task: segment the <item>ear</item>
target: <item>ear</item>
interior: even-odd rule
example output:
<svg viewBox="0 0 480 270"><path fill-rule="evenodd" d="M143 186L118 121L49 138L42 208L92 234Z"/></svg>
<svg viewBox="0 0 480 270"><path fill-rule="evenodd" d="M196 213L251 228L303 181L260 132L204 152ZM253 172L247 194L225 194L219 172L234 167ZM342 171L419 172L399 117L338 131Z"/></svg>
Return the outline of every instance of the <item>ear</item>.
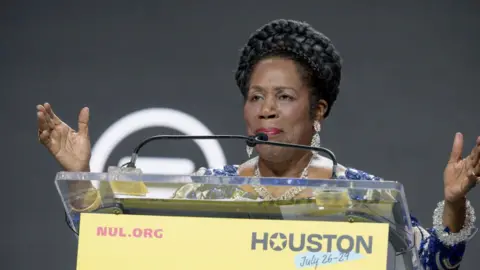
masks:
<svg viewBox="0 0 480 270"><path fill-rule="evenodd" d="M314 116L316 121L320 121L324 120L324 116L328 109L328 104L325 100L321 99L318 103L315 110L315 114Z"/></svg>

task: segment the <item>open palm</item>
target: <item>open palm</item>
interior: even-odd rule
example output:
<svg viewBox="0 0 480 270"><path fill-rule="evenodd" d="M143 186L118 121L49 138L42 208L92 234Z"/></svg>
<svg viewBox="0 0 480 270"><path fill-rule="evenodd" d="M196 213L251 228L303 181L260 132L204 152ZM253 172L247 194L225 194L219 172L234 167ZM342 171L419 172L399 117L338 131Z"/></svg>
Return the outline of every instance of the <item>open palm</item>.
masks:
<svg viewBox="0 0 480 270"><path fill-rule="evenodd" d="M444 172L444 184L445 200L452 202L460 200L476 185L480 174L480 136L476 141L476 145L472 150L469 156L462 158L463 143L463 136L461 133L457 133L455 137L449 161Z"/></svg>
<svg viewBox="0 0 480 270"><path fill-rule="evenodd" d="M78 119L78 132L71 128L58 117L54 113L50 104L46 103L42 105L37 105L38 130L39 140L49 151L66 171L89 171L89 163L91 152L91 148L90 139L88 133L88 128L89 112L88 108L84 108L80 111Z"/></svg>

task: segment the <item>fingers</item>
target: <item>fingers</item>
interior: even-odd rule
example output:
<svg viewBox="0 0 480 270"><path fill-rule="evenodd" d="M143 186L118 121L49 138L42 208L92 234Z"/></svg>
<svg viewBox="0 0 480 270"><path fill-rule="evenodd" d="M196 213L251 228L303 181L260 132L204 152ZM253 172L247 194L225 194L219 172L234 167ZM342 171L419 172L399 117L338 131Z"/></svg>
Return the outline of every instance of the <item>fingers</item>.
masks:
<svg viewBox="0 0 480 270"><path fill-rule="evenodd" d="M38 127L39 133L40 133L45 130L49 130L50 129L48 124L47 122L46 115L43 109L45 109L39 105L37 107L37 117Z"/></svg>
<svg viewBox="0 0 480 270"><path fill-rule="evenodd" d="M472 149L471 153L467 159L466 158L467 164L466 163L467 168L467 177L466 190L468 191L477 185L480 181L480 137L478 137L476 141L476 146Z"/></svg>
<svg viewBox="0 0 480 270"><path fill-rule="evenodd" d="M455 136L453 144L452 149L449 160L449 162L456 162L462 159L463 141L463 136L461 133L457 132Z"/></svg>
<svg viewBox="0 0 480 270"><path fill-rule="evenodd" d="M477 136L476 144L472 151L471 155L472 161L473 162L476 164L480 161L480 135L478 138Z"/></svg>
<svg viewBox="0 0 480 270"><path fill-rule="evenodd" d="M48 116L45 109L43 105L37 105L37 112L38 132L38 139L41 144L48 146L50 143L50 136L51 128L49 124L48 123Z"/></svg>
<svg viewBox="0 0 480 270"><path fill-rule="evenodd" d="M478 177L480 174L480 137L478 137L476 141L476 145L472 150L472 151L469 157L470 164L472 168L473 174L477 175Z"/></svg>
<svg viewBox="0 0 480 270"><path fill-rule="evenodd" d="M50 116L46 108L45 108L45 104L49 104L47 103L46 103L43 105L37 105L37 116L39 111L40 112L43 114L43 117L41 118L45 119L45 122L50 129L52 129L56 126L55 125Z"/></svg>
<svg viewBox="0 0 480 270"><path fill-rule="evenodd" d="M36 106L37 110L37 111L41 112L46 113L46 112L45 108L41 105L40 104Z"/></svg>
<svg viewBox="0 0 480 270"><path fill-rule="evenodd" d="M88 131L89 113L89 109L88 107L84 107L80 112L79 114L78 121L78 132L79 134L84 136L88 136Z"/></svg>
<svg viewBox="0 0 480 270"><path fill-rule="evenodd" d="M49 103L45 103L44 106L47 113L49 117L53 124L57 125L61 123L61 120L57 117L53 111L52 107Z"/></svg>
<svg viewBox="0 0 480 270"><path fill-rule="evenodd" d="M44 130L40 133L39 137L39 141L43 144L48 147L50 145L51 141L50 136L50 132L46 130Z"/></svg>

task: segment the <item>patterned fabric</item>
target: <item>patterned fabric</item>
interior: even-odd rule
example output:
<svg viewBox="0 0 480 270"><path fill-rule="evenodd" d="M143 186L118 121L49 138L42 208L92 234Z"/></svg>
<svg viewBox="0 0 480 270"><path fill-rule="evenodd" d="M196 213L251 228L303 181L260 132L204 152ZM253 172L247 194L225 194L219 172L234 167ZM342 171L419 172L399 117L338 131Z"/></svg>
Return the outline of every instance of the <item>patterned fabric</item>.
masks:
<svg viewBox="0 0 480 270"><path fill-rule="evenodd" d="M425 270L458 269L465 251L466 241L450 247L440 242L433 229L427 229L423 228L415 217L411 217L412 226L414 231L414 241L417 248L420 261ZM228 198L233 199L260 199L251 194L236 188L212 188L207 185L195 183L186 185L181 188L175 193L174 198L207 199L224 199ZM384 181L381 178L356 169L339 166L337 172L335 172L335 179ZM218 169L210 169L202 168L194 175L201 176L229 176L231 177L238 176L238 165L228 165ZM352 199L359 199L366 196L370 198L374 194L350 194Z"/></svg>

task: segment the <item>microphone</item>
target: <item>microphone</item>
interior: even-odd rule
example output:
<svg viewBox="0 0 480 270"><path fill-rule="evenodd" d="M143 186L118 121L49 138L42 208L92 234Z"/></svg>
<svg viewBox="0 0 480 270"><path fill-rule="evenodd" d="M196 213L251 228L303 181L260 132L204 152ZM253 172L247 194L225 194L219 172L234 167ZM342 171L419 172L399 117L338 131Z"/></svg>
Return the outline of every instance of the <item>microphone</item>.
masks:
<svg viewBox="0 0 480 270"><path fill-rule="evenodd" d="M321 152L327 154L331 158L333 165L332 173L332 177L334 177L337 165L337 161L335 156L333 152L327 148L321 147L315 147L307 145L303 145L286 143L277 142L268 140L268 135L264 133L258 133L254 136L234 135L156 135L145 139L134 148L130 161L121 167L125 166L128 168L136 168L135 164L140 151L144 146L150 142L157 140L181 140L186 139L195 140L202 139L200 140L225 139L231 139L244 140L248 146L253 147L260 144L279 146L283 147L294 148L313 151L317 152Z"/></svg>
<svg viewBox="0 0 480 270"><path fill-rule="evenodd" d="M247 145L251 146L253 145L254 146L258 144L262 144L279 146L307 150L318 152L322 152L328 155L332 161L333 165L332 166L332 179L333 177L334 179L337 166L337 160L335 155L332 151L327 148L321 147L315 147L308 145L303 145L287 143L284 143L272 141L268 141L268 135L264 133L257 133L256 135L251 138L252 142L247 142Z"/></svg>

